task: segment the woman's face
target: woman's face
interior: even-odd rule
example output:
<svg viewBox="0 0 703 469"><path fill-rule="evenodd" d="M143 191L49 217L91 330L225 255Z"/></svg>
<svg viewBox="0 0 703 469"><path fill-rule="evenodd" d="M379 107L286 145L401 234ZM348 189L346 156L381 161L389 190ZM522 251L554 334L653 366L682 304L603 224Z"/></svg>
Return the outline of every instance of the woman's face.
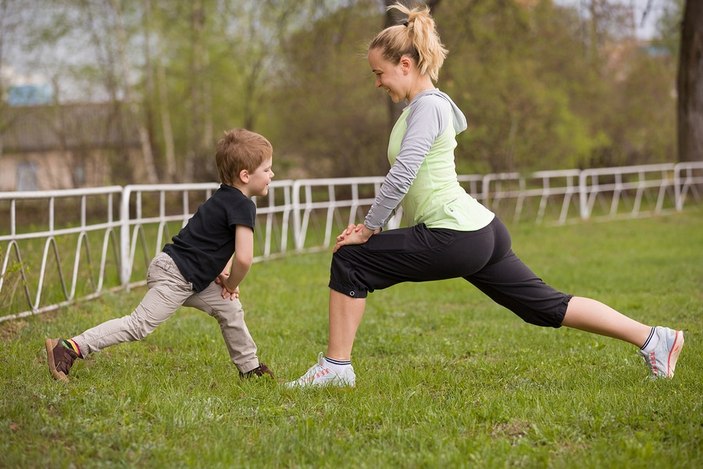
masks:
<svg viewBox="0 0 703 469"><path fill-rule="evenodd" d="M408 98L409 88L410 83L409 76L411 61L409 57L403 56L398 64L393 64L383 57L382 50L378 48L368 50L368 60L373 73L376 77L375 86L385 90L391 98L394 103L398 103Z"/></svg>

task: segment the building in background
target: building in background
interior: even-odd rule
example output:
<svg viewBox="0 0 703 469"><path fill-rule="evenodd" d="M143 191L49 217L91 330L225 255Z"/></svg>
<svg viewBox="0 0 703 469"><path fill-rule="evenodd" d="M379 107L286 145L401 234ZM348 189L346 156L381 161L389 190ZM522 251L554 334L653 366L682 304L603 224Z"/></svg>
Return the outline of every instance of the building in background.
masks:
<svg viewBox="0 0 703 469"><path fill-rule="evenodd" d="M46 93L25 87L20 87L14 91L9 91L7 103L2 111L0 126L0 191L48 190L108 185L114 182L115 172L119 173L120 179L132 182L141 182L140 174L144 174L139 138L133 123L120 117L120 107L110 103L50 104L41 100L52 99Z"/></svg>

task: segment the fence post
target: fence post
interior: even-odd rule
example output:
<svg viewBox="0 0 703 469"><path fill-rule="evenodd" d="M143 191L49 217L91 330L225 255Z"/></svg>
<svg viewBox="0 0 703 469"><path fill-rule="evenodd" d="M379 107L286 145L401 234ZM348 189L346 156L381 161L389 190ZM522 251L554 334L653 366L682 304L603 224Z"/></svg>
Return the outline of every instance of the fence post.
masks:
<svg viewBox="0 0 703 469"><path fill-rule="evenodd" d="M121 196L120 217L120 248L119 252L120 262L120 281L123 288L128 286L131 273L129 240L130 230L130 217L129 210L130 206L131 186L123 187Z"/></svg>
<svg viewBox="0 0 703 469"><path fill-rule="evenodd" d="M300 213L301 209L299 192L301 188L301 184L300 180L295 180L292 186L292 199L293 221L293 235L295 248L296 252L302 249L301 234L301 215Z"/></svg>
<svg viewBox="0 0 703 469"><path fill-rule="evenodd" d="M588 201L587 185L588 173L585 171L581 171L579 174L579 202L580 216L582 220L586 220L589 218Z"/></svg>
<svg viewBox="0 0 703 469"><path fill-rule="evenodd" d="M681 211L683 208L682 188L681 187L682 182L681 180L680 173L682 169L681 163L677 163L674 167L674 179L675 201L675 207L677 211Z"/></svg>

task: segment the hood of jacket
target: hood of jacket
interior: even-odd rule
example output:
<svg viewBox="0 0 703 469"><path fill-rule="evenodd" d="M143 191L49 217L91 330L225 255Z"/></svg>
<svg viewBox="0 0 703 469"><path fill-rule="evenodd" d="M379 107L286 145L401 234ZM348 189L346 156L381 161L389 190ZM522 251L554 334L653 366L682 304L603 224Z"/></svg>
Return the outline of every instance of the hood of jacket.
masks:
<svg viewBox="0 0 703 469"><path fill-rule="evenodd" d="M464 114L447 94L436 88L422 91L422 92L415 96L414 101L418 98L431 95L440 97L446 100L450 104L453 114L453 122L454 128L457 134L467 129L467 120Z"/></svg>

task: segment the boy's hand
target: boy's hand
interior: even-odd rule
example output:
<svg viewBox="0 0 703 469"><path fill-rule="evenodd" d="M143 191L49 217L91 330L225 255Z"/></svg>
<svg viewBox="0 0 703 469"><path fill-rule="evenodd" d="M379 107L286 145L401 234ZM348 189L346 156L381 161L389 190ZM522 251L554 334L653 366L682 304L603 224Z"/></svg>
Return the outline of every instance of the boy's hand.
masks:
<svg viewBox="0 0 703 469"><path fill-rule="evenodd" d="M224 269L222 271L218 276L215 281L217 284L221 284L221 282L229 277L231 268L231 262L228 262Z"/></svg>
<svg viewBox="0 0 703 469"><path fill-rule="evenodd" d="M215 283L222 286L221 295L223 299L229 299L232 301L239 298L239 285L233 290L228 289L226 285L226 281L229 276L229 272L224 271L215 279Z"/></svg>
<svg viewBox="0 0 703 469"><path fill-rule="evenodd" d="M221 295L223 299L228 299L231 301L238 300L240 295L239 289L238 285L234 290L234 291L229 290L224 284L222 284L222 288Z"/></svg>

